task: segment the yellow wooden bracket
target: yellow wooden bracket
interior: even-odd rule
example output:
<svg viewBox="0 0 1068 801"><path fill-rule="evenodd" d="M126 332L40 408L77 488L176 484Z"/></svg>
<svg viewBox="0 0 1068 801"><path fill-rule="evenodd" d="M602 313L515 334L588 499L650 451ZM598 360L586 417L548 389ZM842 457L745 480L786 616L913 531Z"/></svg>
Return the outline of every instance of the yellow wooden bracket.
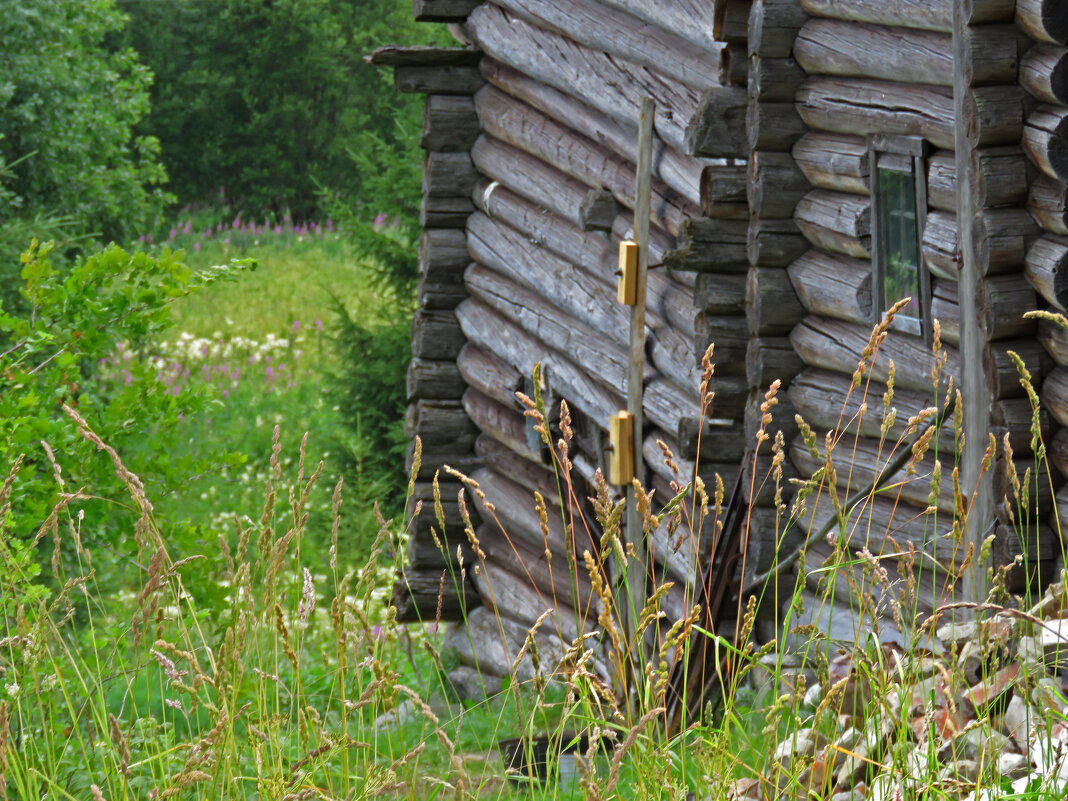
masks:
<svg viewBox="0 0 1068 801"><path fill-rule="evenodd" d="M617 290L617 298L619 303L632 306L638 304L638 255L639 247L637 243L632 241L620 241L619 246L619 253L617 274L619 278Z"/></svg>
<svg viewBox="0 0 1068 801"><path fill-rule="evenodd" d="M610 452L608 481L610 485L622 486L629 485L634 477L634 416L628 412L622 411L610 417L609 435L611 454Z"/></svg>

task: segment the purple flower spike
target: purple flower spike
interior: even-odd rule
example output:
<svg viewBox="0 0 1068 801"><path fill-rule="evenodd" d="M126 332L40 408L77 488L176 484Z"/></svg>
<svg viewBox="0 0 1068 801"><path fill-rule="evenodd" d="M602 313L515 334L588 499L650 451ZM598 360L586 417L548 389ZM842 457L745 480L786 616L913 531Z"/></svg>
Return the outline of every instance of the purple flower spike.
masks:
<svg viewBox="0 0 1068 801"><path fill-rule="evenodd" d="M292 328L294 332L295 331L299 330L300 326L300 324L299 320L294 320L292 324Z"/></svg>
<svg viewBox="0 0 1068 801"><path fill-rule="evenodd" d="M274 230L274 233L279 234L283 232L282 226L278 225L276 225L273 230Z"/></svg>
<svg viewBox="0 0 1068 801"><path fill-rule="evenodd" d="M224 398L228 398L230 394L228 389L223 389L221 393L222 397Z"/></svg>
<svg viewBox="0 0 1068 801"><path fill-rule="evenodd" d="M178 396L180 393L180 388L178 385L174 385L171 389L171 394L174 396Z"/></svg>
<svg viewBox="0 0 1068 801"><path fill-rule="evenodd" d="M315 322L315 326L317 330L322 331L324 327L323 323L321 319L316 319Z"/></svg>
<svg viewBox="0 0 1068 801"><path fill-rule="evenodd" d="M202 247L200 242L198 242L194 244L194 250L199 252L200 250L201 252Z"/></svg>
<svg viewBox="0 0 1068 801"><path fill-rule="evenodd" d="M274 379L274 370L271 366L267 366L265 372L266 377L269 381Z"/></svg>
<svg viewBox="0 0 1068 801"><path fill-rule="evenodd" d="M172 228L169 230L169 234L168 239L172 240L178 235L178 231L176 228Z"/></svg>
<svg viewBox="0 0 1068 801"><path fill-rule="evenodd" d="M236 229L240 229L242 225L242 221L241 220L240 215L236 215L232 223L232 228Z"/></svg>
<svg viewBox="0 0 1068 801"><path fill-rule="evenodd" d="M192 221L188 220L182 228L182 233L189 234L193 231L192 225Z"/></svg>
<svg viewBox="0 0 1068 801"><path fill-rule="evenodd" d="M125 385L131 384L133 380L133 375L127 370L123 370L123 381Z"/></svg>

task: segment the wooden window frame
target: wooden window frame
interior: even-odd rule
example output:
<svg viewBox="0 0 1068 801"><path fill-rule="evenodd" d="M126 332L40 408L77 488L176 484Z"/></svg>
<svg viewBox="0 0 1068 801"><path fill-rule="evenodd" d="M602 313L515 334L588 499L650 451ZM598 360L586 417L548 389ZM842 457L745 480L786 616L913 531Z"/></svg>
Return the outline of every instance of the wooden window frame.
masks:
<svg viewBox="0 0 1068 801"><path fill-rule="evenodd" d="M891 325L893 329L921 337L927 345L933 344L933 324L931 310L932 293L930 272L923 257L923 238L928 209L926 165L930 145L921 137L877 134L868 137L869 188L871 199L873 281L872 288L872 323L878 323L886 310L885 281L886 266L883 262L881 243L883 235L879 188L879 165L882 158L893 160L911 159L915 193L916 215L916 249L918 265L920 318L898 316Z"/></svg>

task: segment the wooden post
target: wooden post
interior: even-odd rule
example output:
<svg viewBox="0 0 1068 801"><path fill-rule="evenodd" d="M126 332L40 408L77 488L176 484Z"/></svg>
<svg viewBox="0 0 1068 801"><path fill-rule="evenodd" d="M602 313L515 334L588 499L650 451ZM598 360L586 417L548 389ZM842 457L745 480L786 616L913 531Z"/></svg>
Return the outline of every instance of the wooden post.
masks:
<svg viewBox="0 0 1068 801"><path fill-rule="evenodd" d="M649 249L654 102L649 98L642 98L639 119L639 147L636 181L634 236L638 246L637 303L631 307L630 328L630 356L627 387L627 410L633 416L634 476L644 483L644 468L641 448L636 444L644 442L643 425L643 380L644 368L646 293ZM627 640L633 647L628 659L633 672L628 683L631 691L637 688L640 677L639 643L634 639L639 616L647 598L647 546L643 530L643 521L637 506L635 489L632 482L626 489L626 543L633 548L627 572L627 598L622 617Z"/></svg>
<svg viewBox="0 0 1068 801"><path fill-rule="evenodd" d="M989 471L983 476L981 465L990 429L990 396L984 368L987 334L977 301L981 296L983 271L976 245L977 179L973 162L974 145L968 132L976 127L974 103L969 102L972 89L969 83L971 53L968 43L969 3L958 0L953 5L955 146L957 185L957 214L962 261L959 279L959 295L961 326L961 384L965 441L961 471L964 494L977 491L968 516L965 538L974 548L975 558L965 579L964 590L967 600L978 602L985 600L988 590L985 564L978 559L982 543L995 522L992 478Z"/></svg>

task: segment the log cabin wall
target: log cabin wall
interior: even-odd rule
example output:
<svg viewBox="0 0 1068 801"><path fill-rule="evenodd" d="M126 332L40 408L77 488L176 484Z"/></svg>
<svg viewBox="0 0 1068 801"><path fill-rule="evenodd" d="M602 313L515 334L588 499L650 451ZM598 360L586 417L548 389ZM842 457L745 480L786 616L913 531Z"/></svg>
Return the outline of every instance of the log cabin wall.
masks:
<svg viewBox="0 0 1068 801"><path fill-rule="evenodd" d="M1063 155L1068 152L1068 8L1065 4L1038 0L1018 0L1015 20L1021 33L1020 46L1019 83L1027 93L1026 118L1022 142L1031 166L1026 206L1040 229L1029 239L1024 271L1037 294L1038 308L1064 314L1068 300L1064 278L1068 260L1068 188L1068 162ZM1041 391L1048 456L1059 484L1068 476L1068 397L1064 392L1068 382L1068 332L1055 323L1043 320L1038 322L1037 335L1050 364ZM1061 554L1060 543L1068 532L1068 492L1063 485L1056 495L1057 511L1047 517L1050 533L1045 536Z"/></svg>

